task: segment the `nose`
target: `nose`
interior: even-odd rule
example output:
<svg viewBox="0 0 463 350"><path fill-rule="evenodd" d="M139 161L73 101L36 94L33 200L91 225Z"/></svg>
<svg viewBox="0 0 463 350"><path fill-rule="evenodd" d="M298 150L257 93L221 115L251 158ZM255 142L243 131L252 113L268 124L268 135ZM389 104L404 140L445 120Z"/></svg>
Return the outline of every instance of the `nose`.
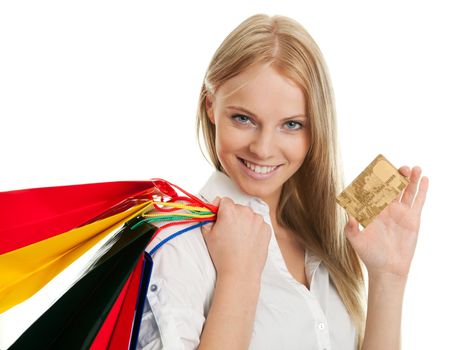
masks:
<svg viewBox="0 0 463 350"><path fill-rule="evenodd" d="M271 130L267 130L261 129L255 135L249 146L249 151L254 154L256 158L264 160L270 158L272 154L273 150L275 146L275 141L274 136Z"/></svg>

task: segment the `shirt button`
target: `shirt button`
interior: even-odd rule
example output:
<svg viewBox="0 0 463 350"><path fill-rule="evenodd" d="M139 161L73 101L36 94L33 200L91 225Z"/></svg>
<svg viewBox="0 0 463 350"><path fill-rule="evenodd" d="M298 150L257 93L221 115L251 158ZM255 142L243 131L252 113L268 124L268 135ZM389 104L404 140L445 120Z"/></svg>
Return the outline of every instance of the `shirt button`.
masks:
<svg viewBox="0 0 463 350"><path fill-rule="evenodd" d="M155 292L158 288L156 284L152 284L150 287L150 290L153 292Z"/></svg>
<svg viewBox="0 0 463 350"><path fill-rule="evenodd" d="M318 324L319 331L320 330L326 329L325 328L325 323L322 322Z"/></svg>

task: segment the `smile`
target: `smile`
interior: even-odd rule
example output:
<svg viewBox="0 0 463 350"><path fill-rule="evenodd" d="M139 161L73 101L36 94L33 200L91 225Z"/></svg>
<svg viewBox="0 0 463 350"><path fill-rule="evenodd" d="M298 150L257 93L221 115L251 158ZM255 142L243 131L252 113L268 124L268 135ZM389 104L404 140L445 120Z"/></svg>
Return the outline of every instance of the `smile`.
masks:
<svg viewBox="0 0 463 350"><path fill-rule="evenodd" d="M265 175L269 174L275 171L279 166L280 165L258 165L254 163L252 163L248 161L238 157L238 158L243 165L254 173L256 174Z"/></svg>

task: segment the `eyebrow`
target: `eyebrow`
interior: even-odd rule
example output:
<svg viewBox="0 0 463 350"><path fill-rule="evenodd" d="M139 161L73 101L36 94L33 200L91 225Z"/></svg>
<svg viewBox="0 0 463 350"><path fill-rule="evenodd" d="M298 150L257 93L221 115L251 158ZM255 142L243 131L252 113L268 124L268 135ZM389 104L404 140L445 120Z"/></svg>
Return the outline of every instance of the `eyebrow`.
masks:
<svg viewBox="0 0 463 350"><path fill-rule="evenodd" d="M230 109L234 109L239 110L255 118L260 119L257 115L249 111L242 107L236 106L228 106L225 108ZM304 114L300 114L298 115L297 115L285 118L282 120L287 120L294 119L299 117L303 117L307 119L307 116Z"/></svg>

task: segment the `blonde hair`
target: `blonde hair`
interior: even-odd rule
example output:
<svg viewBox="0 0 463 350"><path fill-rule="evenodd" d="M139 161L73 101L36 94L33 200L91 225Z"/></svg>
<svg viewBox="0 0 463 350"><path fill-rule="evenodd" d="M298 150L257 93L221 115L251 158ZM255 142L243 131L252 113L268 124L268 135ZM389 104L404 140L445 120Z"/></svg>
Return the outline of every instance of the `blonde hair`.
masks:
<svg viewBox="0 0 463 350"><path fill-rule="evenodd" d="M309 150L303 163L296 173L284 184L277 210L278 223L292 230L303 245L322 260L329 272L331 279L346 307L357 329L357 341L359 350L363 342L365 322L365 286L361 261L343 233L343 229L347 221L347 216L336 203L335 198L344 186L338 143L334 98L326 65L318 46L306 30L296 20L280 15L270 16L263 14L257 14L246 19L227 36L215 53L208 67L201 90L197 114L197 136L199 141L201 131L207 151L213 164L219 170L223 170L215 150L215 127L207 116L206 97L214 95L218 88L228 80L254 65L271 64L281 73L296 83L303 91L306 101L306 110L309 117L308 129L310 140Z"/></svg>

